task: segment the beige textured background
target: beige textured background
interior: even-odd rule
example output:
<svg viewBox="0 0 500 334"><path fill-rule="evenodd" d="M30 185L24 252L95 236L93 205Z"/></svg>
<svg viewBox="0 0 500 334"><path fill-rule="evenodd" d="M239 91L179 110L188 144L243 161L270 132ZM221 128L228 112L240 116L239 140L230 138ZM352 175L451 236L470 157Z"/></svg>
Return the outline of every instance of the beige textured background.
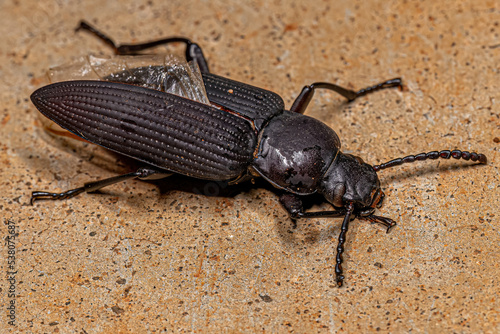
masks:
<svg viewBox="0 0 500 334"><path fill-rule="evenodd" d="M499 229L500 67L500 14L497 1L402 1L271 1L116 1L2 1L0 5L0 139L2 238L7 236L6 218L15 222L17 230L17 326L6 326L7 284L5 280L7 247L1 247L0 325L14 331L76 333L179 332L371 332L500 332L499 265ZM159 184L132 181L108 188L102 194L84 195L68 201L28 204L31 190L63 190L129 170L129 162L94 146L52 139L44 132L28 95L43 83L44 72L51 66L66 63L86 54L111 54L110 50L90 35L72 31L83 17L121 42L143 41L169 35L185 35L202 45L214 73L273 90L283 96L288 107L304 84L325 80L357 89L398 75L404 79L407 91L387 90L347 104L337 95L321 91L306 113L331 125L342 139L344 151L357 153L371 164L422 151L457 148L485 153L491 162L485 167L445 160L415 164L380 172L381 180L388 197L379 213L396 219L399 225L386 235L381 228L357 221L351 224L346 246L346 280L343 289L334 288L334 255L340 219L312 219L299 222L295 230L271 188L262 183L240 187L225 196L208 197L198 194L212 185L176 177Z"/></svg>

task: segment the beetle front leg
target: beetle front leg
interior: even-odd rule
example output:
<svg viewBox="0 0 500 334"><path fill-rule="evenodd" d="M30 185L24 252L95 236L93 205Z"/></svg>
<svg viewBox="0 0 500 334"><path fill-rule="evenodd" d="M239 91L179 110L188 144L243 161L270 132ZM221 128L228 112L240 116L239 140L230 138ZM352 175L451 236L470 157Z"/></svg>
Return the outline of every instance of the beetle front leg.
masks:
<svg viewBox="0 0 500 334"><path fill-rule="evenodd" d="M110 185L134 178L145 179L159 178L168 176L169 174L163 172L152 168L143 167L138 169L137 171L121 175L93 182L85 183L84 186L59 193L55 193L39 191L33 191L30 202L32 206L36 200L61 200L74 197L84 192L90 193Z"/></svg>
<svg viewBox="0 0 500 334"><path fill-rule="evenodd" d="M134 55L142 51L161 45L165 45L173 43L182 43L186 44L186 50L185 55L187 61L195 61L200 69L201 73L209 73L208 64L200 46L188 39L183 37L175 37L165 38L149 42L136 44L124 44L118 45L108 36L86 22L82 20L76 30L76 31L83 30L90 32L112 48L117 55Z"/></svg>
<svg viewBox="0 0 500 334"><path fill-rule="evenodd" d="M291 111L303 114L312 98L316 89L328 89L336 92L344 97L350 102L357 98L382 89L396 87L402 88L402 80L399 78L394 78L372 86L357 91L350 90L331 83L319 82L308 85L304 87L299 95L294 102L290 110Z"/></svg>
<svg viewBox="0 0 500 334"><path fill-rule="evenodd" d="M369 215L367 216L358 216L357 218L360 220L366 220L370 222L372 224L379 224L385 227L386 227L386 233L388 233L392 227L396 226L397 224L395 221L389 218L380 216L373 215Z"/></svg>

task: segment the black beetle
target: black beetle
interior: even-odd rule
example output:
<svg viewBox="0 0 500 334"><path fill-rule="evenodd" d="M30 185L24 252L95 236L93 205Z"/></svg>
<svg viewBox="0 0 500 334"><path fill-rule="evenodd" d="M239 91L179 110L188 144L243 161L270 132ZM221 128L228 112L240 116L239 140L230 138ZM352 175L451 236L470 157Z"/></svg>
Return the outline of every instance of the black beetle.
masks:
<svg viewBox="0 0 500 334"><path fill-rule="evenodd" d="M304 87L288 112L284 108L284 103L280 96L272 92L211 74L201 48L186 38L175 37L142 44L116 46L111 39L86 23L82 21L78 29L90 31L114 48L116 55L133 54L158 45L179 42L186 44L186 59L199 65L209 104L205 104L157 90L141 87L152 71L163 71L160 67L127 69L129 75L124 80L118 72L105 79L112 81L69 81L56 83L40 88L31 95L31 100L41 113L71 132L91 142L146 163L148 166L131 173L95 182L61 193L33 191L31 202L41 199L65 199L84 192L92 192L108 185L132 178L144 179L172 172L207 180L229 180L233 184L261 176L283 192L279 200L293 219L319 217L344 217L338 242L335 271L337 285L342 286L342 253L349 222L357 218L384 225L389 230L396 223L391 219L374 215L375 209L381 207L384 195L376 172L382 169L419 160L449 158L471 160L486 164L486 155L457 150L423 153L393 160L380 165L371 166L358 157L340 152L340 141L336 133L322 122L303 114L317 88L333 90L351 101L368 93L390 87L402 87L401 79L397 78L355 92L330 83L314 83ZM319 193L334 207L332 211L304 212L301 196Z"/></svg>

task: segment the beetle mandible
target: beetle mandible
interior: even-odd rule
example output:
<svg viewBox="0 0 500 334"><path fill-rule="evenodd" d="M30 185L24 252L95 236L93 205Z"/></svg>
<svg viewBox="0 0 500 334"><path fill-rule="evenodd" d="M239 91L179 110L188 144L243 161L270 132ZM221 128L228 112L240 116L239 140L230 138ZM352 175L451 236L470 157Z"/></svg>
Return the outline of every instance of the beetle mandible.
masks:
<svg viewBox="0 0 500 334"><path fill-rule="evenodd" d="M302 218L343 217L337 248L335 271L337 286L343 286L342 256L349 222L356 218L384 225L388 230L396 224L392 219L374 215L375 209L381 207L384 196L377 174L380 170L406 163L429 159L450 158L470 160L486 164L486 155L457 150L445 150L406 156L378 165L371 166L358 157L340 152L340 139L334 131L323 123L303 114L317 89L327 89L338 93L349 101L378 90L393 87L403 88L400 77L355 92L330 83L320 82L305 86L289 110L285 110L282 98L272 92L212 74L200 47L188 39L181 37L166 38L143 44L116 45L109 37L82 21L78 28L91 32L113 48L117 55L131 55L162 44L186 43L186 59L198 65L209 104L202 103L165 92L143 87L151 71L162 71L161 67L143 67L126 70L133 76L124 77L118 72L101 81L70 81L55 83L36 90L31 96L31 100L41 113L69 131L91 142L148 164L134 172L86 184L81 187L60 193L36 191L32 193L31 202L43 199L59 200L69 198L84 192L92 192L109 185L132 178L147 179L172 172L207 180L229 181L233 184L261 176L282 192L280 202L294 220ZM315 193L321 194L334 207L329 211L305 212L301 197Z"/></svg>

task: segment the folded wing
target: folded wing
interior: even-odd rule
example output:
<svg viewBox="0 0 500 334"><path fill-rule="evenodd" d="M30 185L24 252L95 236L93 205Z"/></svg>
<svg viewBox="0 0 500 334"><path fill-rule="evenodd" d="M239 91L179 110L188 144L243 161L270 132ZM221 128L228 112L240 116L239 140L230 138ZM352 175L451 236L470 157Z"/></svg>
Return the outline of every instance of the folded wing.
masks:
<svg viewBox="0 0 500 334"><path fill-rule="evenodd" d="M167 170L197 178L213 180L227 180L241 175L251 161L256 142L256 134L247 120L205 104L200 103L159 91L125 84L100 81L69 81L52 84L41 88L32 94L31 99L40 112L64 128L89 141L119 153Z"/></svg>

